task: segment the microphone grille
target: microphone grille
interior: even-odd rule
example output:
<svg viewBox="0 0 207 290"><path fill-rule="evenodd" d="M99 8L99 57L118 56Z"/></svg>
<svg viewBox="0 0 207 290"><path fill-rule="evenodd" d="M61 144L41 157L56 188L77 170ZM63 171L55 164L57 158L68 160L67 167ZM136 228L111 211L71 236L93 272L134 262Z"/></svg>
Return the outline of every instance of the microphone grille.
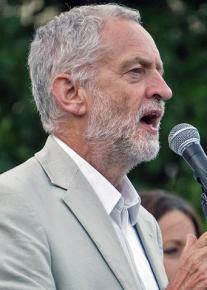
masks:
<svg viewBox="0 0 207 290"><path fill-rule="evenodd" d="M183 151L191 144L194 143L200 144L200 137L199 133L197 129L191 125L186 123L181 123L172 128L168 137L168 141L170 149L174 151L176 153L182 156Z"/></svg>

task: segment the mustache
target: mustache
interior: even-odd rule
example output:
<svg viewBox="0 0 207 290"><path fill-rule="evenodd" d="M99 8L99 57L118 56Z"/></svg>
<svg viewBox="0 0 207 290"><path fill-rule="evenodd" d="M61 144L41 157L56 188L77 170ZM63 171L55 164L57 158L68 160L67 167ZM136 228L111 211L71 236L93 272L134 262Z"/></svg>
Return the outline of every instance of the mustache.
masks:
<svg viewBox="0 0 207 290"><path fill-rule="evenodd" d="M159 118L161 119L163 117L165 110L165 102L161 100L160 101L156 100L151 100L150 102L142 104L137 113L136 117L136 121L139 122L143 116L144 116L151 113L152 112L156 113Z"/></svg>

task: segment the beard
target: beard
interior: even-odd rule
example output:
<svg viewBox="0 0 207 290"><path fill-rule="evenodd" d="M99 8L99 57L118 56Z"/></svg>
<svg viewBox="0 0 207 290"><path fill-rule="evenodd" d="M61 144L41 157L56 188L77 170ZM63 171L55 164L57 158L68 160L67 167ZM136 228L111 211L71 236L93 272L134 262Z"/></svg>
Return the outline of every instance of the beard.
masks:
<svg viewBox="0 0 207 290"><path fill-rule="evenodd" d="M89 117L87 129L85 135L87 141L97 147L97 158L103 157L104 158L103 162L109 166L115 165L121 166L126 168L126 173L139 164L145 161L149 161L153 159L157 156L160 147L159 142L159 134L152 134L141 126L140 125L140 120L144 113L150 110L159 109L164 110L164 102L151 99L148 103L143 104L137 111L133 113L128 109L128 112L119 106L108 96L107 96L97 88L93 88L92 97L93 95L93 103L89 113Z"/></svg>

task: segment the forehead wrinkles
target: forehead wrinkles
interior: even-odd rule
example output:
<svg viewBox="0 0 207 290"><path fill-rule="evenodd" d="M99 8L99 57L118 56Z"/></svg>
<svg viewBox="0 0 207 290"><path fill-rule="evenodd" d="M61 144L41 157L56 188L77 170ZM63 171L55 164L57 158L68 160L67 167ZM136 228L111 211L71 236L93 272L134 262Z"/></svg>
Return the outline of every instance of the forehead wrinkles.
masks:
<svg viewBox="0 0 207 290"><path fill-rule="evenodd" d="M133 21L130 21L117 19L115 20L110 20L103 26L101 34L101 39L102 43L105 48L105 53L102 60L104 64L113 61L113 63L120 62L125 59L126 59L129 54L130 56L134 55L134 58L139 55L149 59L153 62L157 63L158 66L162 66L159 52L153 39L149 33L139 24Z"/></svg>
<svg viewBox="0 0 207 290"><path fill-rule="evenodd" d="M113 19L106 22L102 29L101 34L101 39L102 43L106 50L106 58L111 59L113 54L117 57L116 58L119 56L121 51L123 51L123 46L134 46L134 41L135 37L134 26L138 25L140 25L135 22L131 21L117 19Z"/></svg>

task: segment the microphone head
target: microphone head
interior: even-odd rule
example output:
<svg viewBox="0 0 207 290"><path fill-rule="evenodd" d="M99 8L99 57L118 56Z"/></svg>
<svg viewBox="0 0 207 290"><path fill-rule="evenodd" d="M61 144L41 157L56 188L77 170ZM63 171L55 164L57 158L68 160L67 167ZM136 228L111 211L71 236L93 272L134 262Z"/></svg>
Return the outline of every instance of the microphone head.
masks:
<svg viewBox="0 0 207 290"><path fill-rule="evenodd" d="M193 143L200 144L200 137L199 133L197 129L191 125L186 123L181 123L172 128L168 137L169 148L177 154L181 156L186 148Z"/></svg>

